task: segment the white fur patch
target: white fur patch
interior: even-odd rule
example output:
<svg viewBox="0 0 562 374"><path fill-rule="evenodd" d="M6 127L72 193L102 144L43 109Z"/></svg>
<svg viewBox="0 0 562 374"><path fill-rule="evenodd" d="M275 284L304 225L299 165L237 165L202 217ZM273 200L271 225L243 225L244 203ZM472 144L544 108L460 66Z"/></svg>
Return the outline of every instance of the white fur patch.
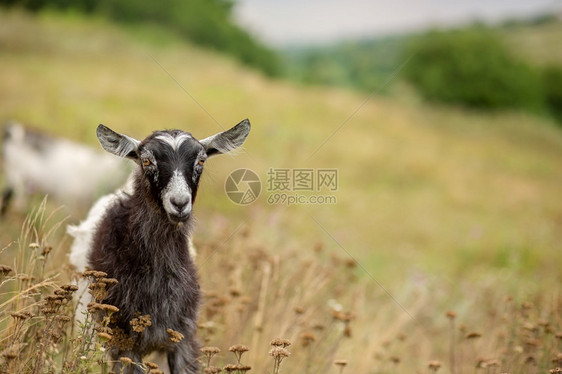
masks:
<svg viewBox="0 0 562 374"><path fill-rule="evenodd" d="M162 193L162 200L165 211L169 214L175 215L182 214L190 214L192 206L191 197L192 197L190 188L179 170L175 170L173 175L168 184ZM181 201L188 201L186 207L179 213L176 208L172 203L172 200Z"/></svg>
<svg viewBox="0 0 562 374"><path fill-rule="evenodd" d="M175 137L170 134L166 133L166 134L156 136L155 138L162 141L171 146L173 150L178 150L182 143L187 139L193 138L189 135L185 133L181 133L179 134Z"/></svg>

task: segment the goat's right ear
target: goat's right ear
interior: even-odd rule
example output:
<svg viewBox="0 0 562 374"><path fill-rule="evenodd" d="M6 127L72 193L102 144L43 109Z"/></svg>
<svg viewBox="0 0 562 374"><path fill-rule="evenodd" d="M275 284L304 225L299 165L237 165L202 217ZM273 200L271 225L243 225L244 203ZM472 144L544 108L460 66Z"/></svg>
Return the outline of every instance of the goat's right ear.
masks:
<svg viewBox="0 0 562 374"><path fill-rule="evenodd" d="M249 120L245 119L232 128L217 134L201 140L200 141L204 148L208 156L212 156L229 152L241 146L246 139L250 131L251 126Z"/></svg>
<svg viewBox="0 0 562 374"><path fill-rule="evenodd" d="M101 124L97 128L97 136L100 143L105 150L120 157L126 157L134 160L138 160L138 147L140 143L139 141L126 135L120 134Z"/></svg>

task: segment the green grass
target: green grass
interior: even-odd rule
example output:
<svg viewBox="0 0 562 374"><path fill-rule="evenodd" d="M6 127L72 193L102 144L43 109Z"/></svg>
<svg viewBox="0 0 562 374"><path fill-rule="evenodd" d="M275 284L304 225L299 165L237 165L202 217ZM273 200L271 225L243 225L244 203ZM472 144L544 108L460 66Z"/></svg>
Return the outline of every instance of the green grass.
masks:
<svg viewBox="0 0 562 374"><path fill-rule="evenodd" d="M561 244L562 132L546 120L515 112L492 114L423 104L413 96L374 97L316 153L309 157L361 104L365 96L350 91L309 87L267 79L220 55L174 40L160 47L156 41L166 36L161 30L156 38L134 29L120 29L103 21L48 14L36 19L24 14L2 12L0 31L0 117L32 124L52 133L97 146L94 129L99 122L141 139L155 129L179 127L190 131L197 137L208 136L249 117L254 125L244 153L209 162L196 208L199 235L205 235L205 220L216 214L225 214L233 223L252 222L258 234L281 242L287 240L305 248L321 240L334 252L342 251L310 217L314 217L329 233L385 285L399 286L414 272L452 277L478 278L504 268L508 283L515 285L533 278L553 285L561 279L556 257ZM265 180L268 168L326 167L339 169L338 203L334 206L268 206L265 195L251 207L238 207L229 202L222 189L229 171L242 167L252 168ZM13 232L21 216L12 223L3 223L2 239L8 241L18 234ZM158 64L165 68L217 121L218 124L174 82ZM525 256L516 254L524 248Z"/></svg>

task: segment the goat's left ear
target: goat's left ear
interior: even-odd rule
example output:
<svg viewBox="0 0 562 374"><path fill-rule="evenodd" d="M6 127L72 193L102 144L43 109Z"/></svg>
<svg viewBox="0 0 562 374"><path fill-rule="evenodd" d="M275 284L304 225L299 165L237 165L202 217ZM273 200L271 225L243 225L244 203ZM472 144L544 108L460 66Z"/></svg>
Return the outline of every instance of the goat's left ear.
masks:
<svg viewBox="0 0 562 374"><path fill-rule="evenodd" d="M126 157L134 160L138 160L138 147L140 143L139 141L126 135L120 134L101 124L100 124L96 131L98 139L103 148L107 151L120 157Z"/></svg>
<svg viewBox="0 0 562 374"><path fill-rule="evenodd" d="M251 127L249 120L245 119L232 128L199 141L204 147L208 156L212 156L229 152L241 146L246 139L250 131Z"/></svg>

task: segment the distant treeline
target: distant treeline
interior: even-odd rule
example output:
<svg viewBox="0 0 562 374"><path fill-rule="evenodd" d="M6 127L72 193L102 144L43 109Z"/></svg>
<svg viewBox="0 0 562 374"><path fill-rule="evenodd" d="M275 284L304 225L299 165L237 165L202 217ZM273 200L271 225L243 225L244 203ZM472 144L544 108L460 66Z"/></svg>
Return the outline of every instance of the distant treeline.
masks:
<svg viewBox="0 0 562 374"><path fill-rule="evenodd" d="M132 0L0 0L0 5L11 7L16 6L22 7L32 11L38 11L44 9L58 9L63 10L70 9L89 14L94 13L104 15L115 21L127 23L150 22L158 24L175 32L197 44L213 48L233 56L242 62L258 69L270 76L277 76L282 72L277 53L255 40L250 34L234 23L232 19L233 1L229 0L164 0L154 1Z"/></svg>
<svg viewBox="0 0 562 374"><path fill-rule="evenodd" d="M405 52L413 57L410 64L405 70L405 77L413 83L423 96L430 100L465 105L470 107L488 109L517 108L536 113L548 113L562 121L562 66L541 67L533 65L514 55L493 31L477 28L445 32L431 32L411 42Z"/></svg>
<svg viewBox="0 0 562 374"><path fill-rule="evenodd" d="M532 64L513 52L504 42L498 28L476 24L460 29L428 32L421 35L412 35L367 41L346 42L327 47L291 50L287 51L291 77L307 83L347 86L369 91L388 88L385 83L402 63L409 61L398 76L410 82L425 99L483 109L515 108L553 116L562 124L562 63L545 67ZM546 16L529 21L510 21L500 27L506 29L521 26L537 26L559 22L554 16Z"/></svg>

